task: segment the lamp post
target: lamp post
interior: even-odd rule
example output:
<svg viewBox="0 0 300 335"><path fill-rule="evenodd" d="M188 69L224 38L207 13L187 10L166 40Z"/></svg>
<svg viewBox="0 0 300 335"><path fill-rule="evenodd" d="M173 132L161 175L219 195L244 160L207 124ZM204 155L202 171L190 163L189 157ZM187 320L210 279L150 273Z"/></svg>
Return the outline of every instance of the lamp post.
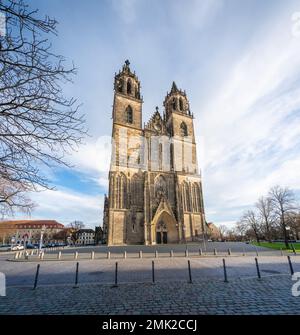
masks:
<svg viewBox="0 0 300 335"><path fill-rule="evenodd" d="M186 228L184 224L183 225L183 229L184 239L186 247L186 251L187 249L187 245L186 232Z"/></svg>
<svg viewBox="0 0 300 335"><path fill-rule="evenodd" d="M43 225L41 231L39 246L39 253L41 253L43 241L43 236L46 229L46 227L47 226Z"/></svg>

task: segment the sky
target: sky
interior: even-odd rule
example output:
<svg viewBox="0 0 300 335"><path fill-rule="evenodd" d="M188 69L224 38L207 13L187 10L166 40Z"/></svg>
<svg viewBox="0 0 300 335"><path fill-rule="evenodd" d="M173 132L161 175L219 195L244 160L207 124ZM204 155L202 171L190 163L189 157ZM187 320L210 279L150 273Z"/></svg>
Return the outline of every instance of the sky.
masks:
<svg viewBox="0 0 300 335"><path fill-rule="evenodd" d="M186 90L194 120L197 145L198 163L202 173L204 200L207 221L232 226L239 218L244 210L251 207L258 197L266 194L271 186L278 184L292 188L298 196L300 189L300 1L254 0L163 0L85 0L30 0L31 7L58 20L58 37L51 37L54 51L65 56L67 64L74 62L78 72L73 84L64 88L65 94L76 98L82 104L80 111L85 114L90 135L79 149L66 159L75 166L70 169L58 167L47 172L56 190L36 193L30 196L38 205L31 217L35 219L54 219L64 224L81 219L89 228L101 224L104 194L108 192L108 172L110 156L110 140L112 125L113 82L114 74L120 70L125 60L129 59L141 82L141 91L144 99L143 110L143 122L147 122L157 106L163 111L162 102L174 79L179 88Z"/></svg>

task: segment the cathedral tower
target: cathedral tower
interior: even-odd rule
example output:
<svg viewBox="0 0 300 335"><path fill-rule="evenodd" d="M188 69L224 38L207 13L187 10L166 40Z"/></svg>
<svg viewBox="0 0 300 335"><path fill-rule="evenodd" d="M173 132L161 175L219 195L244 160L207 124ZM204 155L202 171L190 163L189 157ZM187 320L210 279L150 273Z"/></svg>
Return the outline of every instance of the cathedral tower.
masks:
<svg viewBox="0 0 300 335"><path fill-rule="evenodd" d="M111 163L109 175L109 192L104 211L104 228L107 232L107 240L109 245L133 244L149 244L182 243L188 241L202 240L205 235L206 227L203 202L201 177L198 172L193 118L185 91L179 90L174 82L164 101L164 112L162 117L157 106L149 121L142 128L142 100L140 92L140 83L136 75L131 70L129 61L126 61L121 71L115 75L114 88L113 121L112 134L113 146Z"/></svg>

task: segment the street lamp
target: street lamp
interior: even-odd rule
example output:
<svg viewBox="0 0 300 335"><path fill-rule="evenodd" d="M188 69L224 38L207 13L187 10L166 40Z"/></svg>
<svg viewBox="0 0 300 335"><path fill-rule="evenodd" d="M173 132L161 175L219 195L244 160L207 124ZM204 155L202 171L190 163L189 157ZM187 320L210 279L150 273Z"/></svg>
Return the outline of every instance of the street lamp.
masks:
<svg viewBox="0 0 300 335"><path fill-rule="evenodd" d="M187 249L187 245L186 232L186 228L184 224L183 223L183 227L184 239L186 246L186 251Z"/></svg>
<svg viewBox="0 0 300 335"><path fill-rule="evenodd" d="M45 234L46 227L47 226L43 225L41 231L39 246L39 253L41 253L42 248L43 238L44 232Z"/></svg>

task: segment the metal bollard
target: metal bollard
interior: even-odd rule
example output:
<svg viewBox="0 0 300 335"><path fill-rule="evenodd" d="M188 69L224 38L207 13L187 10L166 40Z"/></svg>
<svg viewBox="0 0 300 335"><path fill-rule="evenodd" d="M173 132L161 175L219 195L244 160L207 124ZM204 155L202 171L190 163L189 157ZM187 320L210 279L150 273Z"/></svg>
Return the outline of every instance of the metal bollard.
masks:
<svg viewBox="0 0 300 335"><path fill-rule="evenodd" d="M37 266L35 278L34 283L33 289L35 290L37 286L39 273L40 268L40 264L37 265Z"/></svg>
<svg viewBox="0 0 300 335"><path fill-rule="evenodd" d="M155 271L154 266L154 262L152 259L152 284L156 283L155 282Z"/></svg>
<svg viewBox="0 0 300 335"><path fill-rule="evenodd" d="M124 251L124 259L128 258L127 257L127 253L128 252Z"/></svg>
<svg viewBox="0 0 300 335"><path fill-rule="evenodd" d="M19 257L19 252L16 252L14 258L14 259L18 259Z"/></svg>
<svg viewBox="0 0 300 335"><path fill-rule="evenodd" d="M32 250L30 254L32 257L34 254L34 250Z"/></svg>
<svg viewBox="0 0 300 335"><path fill-rule="evenodd" d="M173 250L171 250L170 253L170 257L173 257L174 255Z"/></svg>
<svg viewBox="0 0 300 335"><path fill-rule="evenodd" d="M40 257L41 260L45 259L44 258L44 252L41 252Z"/></svg>
<svg viewBox="0 0 300 335"><path fill-rule="evenodd" d="M74 255L74 259L78 259L78 252L75 252Z"/></svg>
<svg viewBox="0 0 300 335"><path fill-rule="evenodd" d="M111 254L109 250L107 253L107 259L110 259L111 258Z"/></svg>
<svg viewBox="0 0 300 335"><path fill-rule="evenodd" d="M139 251L139 258L142 258L142 251Z"/></svg>
<svg viewBox="0 0 300 335"><path fill-rule="evenodd" d="M155 258L158 258L158 251L156 249L155 254Z"/></svg>
<svg viewBox="0 0 300 335"><path fill-rule="evenodd" d="M255 247L256 253L257 258L259 255L258 256L258 251L257 247Z"/></svg>
<svg viewBox="0 0 300 335"><path fill-rule="evenodd" d="M187 248L185 251L185 257L189 257L189 252Z"/></svg>
<svg viewBox="0 0 300 335"><path fill-rule="evenodd" d="M243 256L246 256L245 247L243 247Z"/></svg>
<svg viewBox="0 0 300 335"><path fill-rule="evenodd" d="M91 253L91 259L94 259L95 257L95 252L93 250Z"/></svg>
<svg viewBox="0 0 300 335"><path fill-rule="evenodd" d="M215 257L217 254L217 249L215 247L214 252Z"/></svg>
<svg viewBox="0 0 300 335"><path fill-rule="evenodd" d="M76 265L75 279L75 283L74 288L77 288L78 286L78 280L79 266L79 262L77 262Z"/></svg>
<svg viewBox="0 0 300 335"><path fill-rule="evenodd" d="M256 265L257 273L258 278L261 279L261 277L258 261L256 257L255 256L255 261Z"/></svg>
<svg viewBox="0 0 300 335"><path fill-rule="evenodd" d="M61 251L59 251L57 257L57 259L61 259Z"/></svg>
<svg viewBox="0 0 300 335"><path fill-rule="evenodd" d="M203 253L201 247L199 250L199 254L201 257Z"/></svg>
<svg viewBox="0 0 300 335"><path fill-rule="evenodd" d="M188 265L189 279L189 283L192 283L192 276L191 271L190 260L188 260Z"/></svg>
<svg viewBox="0 0 300 335"><path fill-rule="evenodd" d="M287 256L290 269L291 275L295 274L294 273L294 271L290 256Z"/></svg>
<svg viewBox="0 0 300 335"><path fill-rule="evenodd" d="M228 252L229 257L231 254L231 249L229 247Z"/></svg>
<svg viewBox="0 0 300 335"><path fill-rule="evenodd" d="M224 277L224 282L228 282L227 273L225 259L223 259L223 263Z"/></svg>
<svg viewBox="0 0 300 335"><path fill-rule="evenodd" d="M118 262L116 262L115 265L115 282L113 286L113 287L117 287L118 285Z"/></svg>

